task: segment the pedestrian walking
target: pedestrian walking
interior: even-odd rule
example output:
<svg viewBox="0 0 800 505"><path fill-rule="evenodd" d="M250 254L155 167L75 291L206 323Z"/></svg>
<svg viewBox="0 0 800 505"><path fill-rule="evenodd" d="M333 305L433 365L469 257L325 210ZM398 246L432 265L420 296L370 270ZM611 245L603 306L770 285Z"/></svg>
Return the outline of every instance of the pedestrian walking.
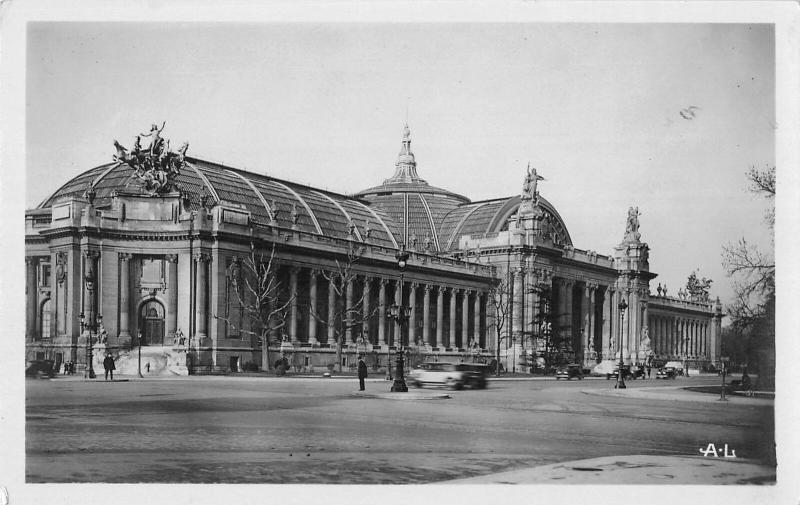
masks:
<svg viewBox="0 0 800 505"><path fill-rule="evenodd" d="M110 354L106 356L103 362L104 367L105 371L105 380L109 380L109 373L113 382L113 372L115 369L115 363L113 358Z"/></svg>
<svg viewBox="0 0 800 505"><path fill-rule="evenodd" d="M368 370L362 355L358 355L358 375L359 381L360 391L365 391L365 379L368 374Z"/></svg>
<svg viewBox="0 0 800 505"><path fill-rule="evenodd" d="M652 370L651 366L648 366L647 369L647 378L650 379L651 377L651 370Z"/></svg>

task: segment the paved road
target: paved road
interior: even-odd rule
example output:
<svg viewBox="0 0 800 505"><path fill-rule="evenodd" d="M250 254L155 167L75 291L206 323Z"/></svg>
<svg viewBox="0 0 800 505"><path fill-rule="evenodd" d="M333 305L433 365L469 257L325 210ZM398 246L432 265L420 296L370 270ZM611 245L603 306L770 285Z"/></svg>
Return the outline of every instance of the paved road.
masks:
<svg viewBox="0 0 800 505"><path fill-rule="evenodd" d="M366 397L356 394L356 380L279 378L193 377L184 379L123 381L27 380L26 385L26 481L31 482L172 482L392 484L440 482L575 460L620 455L697 456L701 447L726 444L740 459L774 466L774 413L769 402L736 403L679 401L669 395L632 398L593 394L613 388L613 381L493 381L486 390L448 392L451 398L398 401L385 398L391 383L369 380ZM698 377L676 381L629 381L629 390L658 386L665 392L676 385L716 384L716 379ZM429 399L442 395L426 390Z"/></svg>

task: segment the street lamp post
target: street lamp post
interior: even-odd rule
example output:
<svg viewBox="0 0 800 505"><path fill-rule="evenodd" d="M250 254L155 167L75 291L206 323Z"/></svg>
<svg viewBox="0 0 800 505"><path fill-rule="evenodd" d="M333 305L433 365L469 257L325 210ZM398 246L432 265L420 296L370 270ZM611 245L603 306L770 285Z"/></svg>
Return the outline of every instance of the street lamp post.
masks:
<svg viewBox="0 0 800 505"><path fill-rule="evenodd" d="M390 392L407 392L408 390L404 377L404 362L403 335L406 321L408 317L409 309L403 305L403 294L404 272L409 256L404 243L395 256L400 273L399 298L396 304L390 306L389 317L397 321L399 329L399 334L395 342L396 348L396 363L395 378Z"/></svg>
<svg viewBox="0 0 800 505"><path fill-rule="evenodd" d="M625 337L624 326L625 310L627 309L628 305L626 301L622 299L619 304L620 316L621 316L620 337L619 351L620 355L617 383L616 382L615 388L620 389L625 389L626 387L624 380L624 368L623 353L624 335Z"/></svg>
<svg viewBox="0 0 800 505"><path fill-rule="evenodd" d="M95 321L86 322L84 313L81 311L80 316L81 334L86 329L88 330L86 355L87 357L87 366L85 372L84 378L95 379L96 375L93 368L93 344L92 333L97 330L102 323L102 315L98 314Z"/></svg>
<svg viewBox="0 0 800 505"><path fill-rule="evenodd" d="M138 358L138 374L139 378L143 378L143 376L141 370L141 343L142 337L141 330L140 328L137 332L137 336Z"/></svg>

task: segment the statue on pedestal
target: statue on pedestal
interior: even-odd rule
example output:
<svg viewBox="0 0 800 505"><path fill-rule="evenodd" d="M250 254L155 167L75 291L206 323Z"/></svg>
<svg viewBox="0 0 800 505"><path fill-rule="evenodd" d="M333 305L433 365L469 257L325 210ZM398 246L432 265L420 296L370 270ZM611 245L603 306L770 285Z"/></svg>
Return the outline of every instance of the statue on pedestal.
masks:
<svg viewBox="0 0 800 505"><path fill-rule="evenodd" d="M638 217L640 214L637 207L630 206L628 211L628 215L624 240L638 242L641 236L638 230L639 228L639 222Z"/></svg>

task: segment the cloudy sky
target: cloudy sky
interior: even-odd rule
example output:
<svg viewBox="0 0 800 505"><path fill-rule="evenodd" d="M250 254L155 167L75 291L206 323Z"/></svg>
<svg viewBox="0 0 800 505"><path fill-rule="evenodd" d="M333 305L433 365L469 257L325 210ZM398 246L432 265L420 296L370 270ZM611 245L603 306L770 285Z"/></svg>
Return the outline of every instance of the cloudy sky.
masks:
<svg viewBox="0 0 800 505"><path fill-rule="evenodd" d="M165 136L175 145L188 140L191 155L347 194L378 184L393 173L404 122L408 119L420 176L432 184L478 200L517 194L529 161L546 179L538 188L563 216L576 247L610 254L623 237L628 206L639 206L642 239L650 244L652 269L674 294L693 270L715 280L712 293L728 300L732 290L721 266L721 245L743 237L767 247L770 237L763 224L766 202L746 191L745 171L775 165L775 32L771 24L366 23L166 24L116 23L32 23L27 37L25 206L33 208L68 179L92 167L111 161L114 138L129 147L136 134L166 120Z"/></svg>

